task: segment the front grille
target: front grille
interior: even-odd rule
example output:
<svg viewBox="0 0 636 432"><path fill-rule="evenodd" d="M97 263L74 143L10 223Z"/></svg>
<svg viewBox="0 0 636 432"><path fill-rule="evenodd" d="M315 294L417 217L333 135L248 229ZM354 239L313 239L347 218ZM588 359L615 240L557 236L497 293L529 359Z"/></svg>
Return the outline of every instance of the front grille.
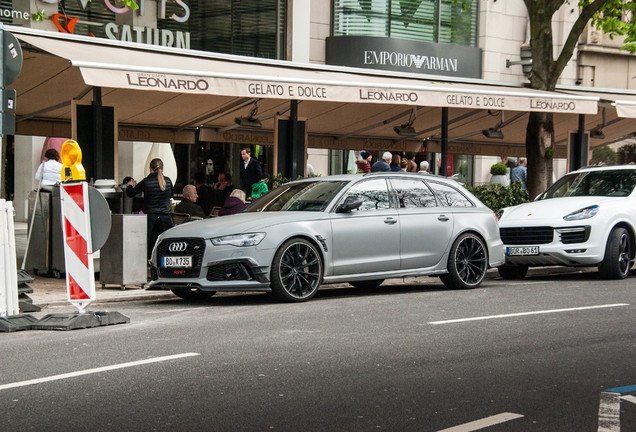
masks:
<svg viewBox="0 0 636 432"><path fill-rule="evenodd" d="M157 249L158 271L160 277L168 277L172 278L176 277L189 278L199 276L203 257L205 250L205 240L200 238L173 238L164 240L159 244ZM162 268L161 264L163 256L193 256L192 268ZM173 252L169 251L170 245L175 242L182 242L188 245L183 251Z"/></svg>
<svg viewBox="0 0 636 432"><path fill-rule="evenodd" d="M504 244L509 245L530 245L547 244L553 241L553 227L515 227L513 228L500 228L500 235Z"/></svg>
<svg viewBox="0 0 636 432"><path fill-rule="evenodd" d="M561 241L564 244L584 243L589 239L591 228L590 230L590 226L582 226L578 227L564 228L557 229L557 233L559 233Z"/></svg>

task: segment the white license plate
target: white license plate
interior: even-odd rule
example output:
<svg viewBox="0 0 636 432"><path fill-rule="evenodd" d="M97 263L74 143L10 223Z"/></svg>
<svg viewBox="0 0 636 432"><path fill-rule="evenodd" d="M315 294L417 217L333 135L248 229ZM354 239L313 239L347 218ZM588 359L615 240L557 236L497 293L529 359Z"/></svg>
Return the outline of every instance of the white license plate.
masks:
<svg viewBox="0 0 636 432"><path fill-rule="evenodd" d="M521 256L538 255L539 253L539 247L535 246L533 247L507 247L506 254L510 256Z"/></svg>
<svg viewBox="0 0 636 432"><path fill-rule="evenodd" d="M188 268L192 267L192 256L163 256L162 259L162 267L166 268L169 267L188 267Z"/></svg>

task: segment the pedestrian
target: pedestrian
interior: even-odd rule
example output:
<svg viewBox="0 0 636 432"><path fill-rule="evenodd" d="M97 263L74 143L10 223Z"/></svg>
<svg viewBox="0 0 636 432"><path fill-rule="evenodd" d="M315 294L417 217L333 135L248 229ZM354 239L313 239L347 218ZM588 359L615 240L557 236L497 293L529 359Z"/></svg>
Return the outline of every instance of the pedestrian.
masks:
<svg viewBox="0 0 636 432"><path fill-rule="evenodd" d="M195 186L197 194L196 204L202 208L205 215L209 215L211 212L215 204L214 198L214 191L205 181L205 174L202 172L198 172L194 174L193 181L193 185ZM219 178L221 175L219 173Z"/></svg>
<svg viewBox="0 0 636 432"><path fill-rule="evenodd" d="M406 158L402 158L400 162L400 171L405 172L407 172L408 165L408 161Z"/></svg>
<svg viewBox="0 0 636 432"><path fill-rule="evenodd" d="M260 181L263 177L263 172L259 162L257 159L251 157L251 152L250 148L243 148L241 151L241 155L243 162L240 167L241 181L241 188L246 194L246 196L250 196L252 192L252 185Z"/></svg>
<svg viewBox="0 0 636 432"><path fill-rule="evenodd" d="M415 161L415 153L409 153L408 156L408 165L406 171L409 172L417 172L418 170L418 166L416 162Z"/></svg>
<svg viewBox="0 0 636 432"><path fill-rule="evenodd" d="M527 184L527 159L523 156L519 161L519 165L512 169L511 176L511 183L517 181L521 183L523 190L526 190Z"/></svg>
<svg viewBox="0 0 636 432"><path fill-rule="evenodd" d="M45 160L40 164L36 172L35 177L36 180L41 181L41 186L49 187L61 182L61 173L63 168L63 164L59 162L60 157L58 151L52 148L51 148L46 151L44 156Z"/></svg>
<svg viewBox="0 0 636 432"><path fill-rule="evenodd" d="M218 216L223 216L235 214L243 210L246 206L246 197L244 191L240 189L234 189L226 200L223 206L219 211Z"/></svg>
<svg viewBox="0 0 636 432"><path fill-rule="evenodd" d="M429 165L428 161L425 160L420 162L420 170L417 172L422 173L424 173L428 174L429 170Z"/></svg>
<svg viewBox="0 0 636 432"><path fill-rule="evenodd" d="M128 183L126 189L126 193L128 197L133 197L142 192L144 193L143 210L147 218L147 238L148 258L150 258L152 250L159 235L164 231L173 226L171 215L171 198L173 194L173 186L170 178L163 175L163 163L161 159L155 158L150 161L150 171L149 175L138 183L131 179Z"/></svg>
<svg viewBox="0 0 636 432"><path fill-rule="evenodd" d="M383 158L379 160L373 164L371 168L371 172L382 172L391 171L390 165L389 164L392 160L393 155L389 152L385 152L382 157Z"/></svg>
<svg viewBox="0 0 636 432"><path fill-rule="evenodd" d="M178 203L173 212L178 213L184 213L188 214L193 217L204 218L206 217L206 214L202 208L198 205L196 203L198 197L197 190L195 186L191 184L184 186L183 193L183 197L179 204Z"/></svg>
<svg viewBox="0 0 636 432"><path fill-rule="evenodd" d="M236 187L232 184L232 176L228 173L220 173L218 177L218 181L214 184L213 189L214 194L213 205L221 207L224 203L227 198L230 194Z"/></svg>
<svg viewBox="0 0 636 432"><path fill-rule="evenodd" d="M358 172L364 173L368 173L371 172L371 164L372 154L366 151L361 151L360 155L360 159L356 160L356 164L357 166Z"/></svg>
<svg viewBox="0 0 636 432"><path fill-rule="evenodd" d="M392 157L392 161L390 164L390 170L393 171L400 171L400 165L401 159L400 155L396 154L395 153Z"/></svg>

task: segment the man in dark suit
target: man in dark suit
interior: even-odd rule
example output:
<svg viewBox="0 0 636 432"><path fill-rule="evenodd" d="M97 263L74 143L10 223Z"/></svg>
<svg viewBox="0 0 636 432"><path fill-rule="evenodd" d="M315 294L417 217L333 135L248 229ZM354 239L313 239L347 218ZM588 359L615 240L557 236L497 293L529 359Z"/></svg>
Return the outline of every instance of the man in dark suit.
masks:
<svg viewBox="0 0 636 432"><path fill-rule="evenodd" d="M243 162L240 167L241 181L241 189L245 192L247 197L251 196L253 184L259 182L263 177L263 171L257 159L251 158L251 151L248 147L241 150L241 155Z"/></svg>

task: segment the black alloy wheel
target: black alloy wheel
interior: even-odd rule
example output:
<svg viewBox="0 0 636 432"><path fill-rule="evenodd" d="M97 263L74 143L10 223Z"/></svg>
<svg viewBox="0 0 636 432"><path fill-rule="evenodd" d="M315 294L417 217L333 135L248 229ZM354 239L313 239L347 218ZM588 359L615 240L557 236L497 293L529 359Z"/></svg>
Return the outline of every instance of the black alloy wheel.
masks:
<svg viewBox="0 0 636 432"><path fill-rule="evenodd" d="M632 246L629 234L626 229L617 227L612 230L607 241L604 259L599 267L601 277L605 279L623 279L627 277L632 264L631 258L632 254Z"/></svg>
<svg viewBox="0 0 636 432"><path fill-rule="evenodd" d="M285 242L276 253L273 260L271 274L271 284L272 292L281 300L289 302L300 302L308 300L314 296L318 289L322 279L322 259L316 247L306 239L294 238Z"/></svg>
<svg viewBox="0 0 636 432"><path fill-rule="evenodd" d="M440 278L447 287L454 289L470 289L478 287L485 277L488 265L487 252L484 242L476 235L472 233L466 233L459 236L452 245L449 255L448 264L448 274L441 275Z"/></svg>

